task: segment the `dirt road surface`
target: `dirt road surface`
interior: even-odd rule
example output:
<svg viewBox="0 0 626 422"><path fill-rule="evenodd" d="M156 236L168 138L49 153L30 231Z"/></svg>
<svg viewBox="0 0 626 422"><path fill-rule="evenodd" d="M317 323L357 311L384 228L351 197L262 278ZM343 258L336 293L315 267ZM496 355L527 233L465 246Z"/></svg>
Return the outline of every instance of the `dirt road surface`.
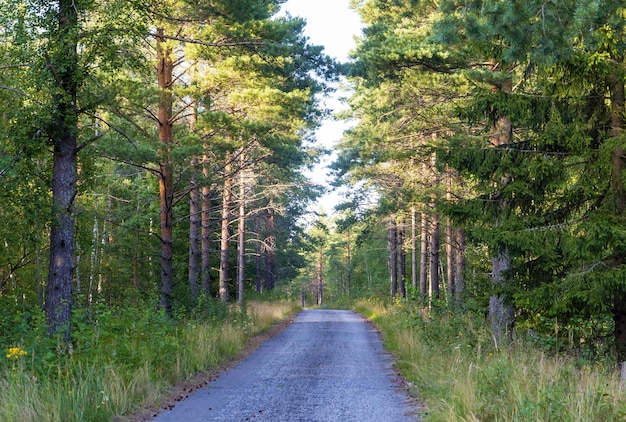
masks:
<svg viewBox="0 0 626 422"><path fill-rule="evenodd" d="M244 361L169 410L156 417L155 422L255 421L324 422L340 421L345 422L398 422L419 420L416 408L398 376L393 372L391 356L384 352L378 333L359 315L350 311L330 310L305 310L300 313L292 324L279 334L263 344Z"/></svg>

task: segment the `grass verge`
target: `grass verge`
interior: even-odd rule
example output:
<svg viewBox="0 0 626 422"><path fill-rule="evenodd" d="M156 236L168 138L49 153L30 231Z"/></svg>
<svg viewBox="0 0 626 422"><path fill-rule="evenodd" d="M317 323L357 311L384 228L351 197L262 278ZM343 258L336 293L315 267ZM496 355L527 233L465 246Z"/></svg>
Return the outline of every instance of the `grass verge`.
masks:
<svg viewBox="0 0 626 422"><path fill-rule="evenodd" d="M497 344L485 323L466 314L429 313L416 307L404 304L389 306L374 302L359 301L355 308L375 323L382 331L386 347L396 355L399 369L412 387L412 392L425 402L427 410L423 417L427 421L623 421L626 417L626 394L619 386L619 375L610 365L580 361L568 356L549 354L520 340L505 345Z"/></svg>
<svg viewBox="0 0 626 422"><path fill-rule="evenodd" d="M291 316L297 309L293 303L265 302L248 303L245 310L233 309L220 319L201 319L184 322L176 322L147 310L117 310L115 317L102 313L98 322L88 328L79 329L74 348L69 353L57 354L41 344L17 345L9 350L0 363L0 421L43 422L138 420L146 416L132 416L142 409L159 407L172 386L193 378L195 374L222 365L246 347L254 336L266 331L274 324ZM42 336L32 341L46 342Z"/></svg>

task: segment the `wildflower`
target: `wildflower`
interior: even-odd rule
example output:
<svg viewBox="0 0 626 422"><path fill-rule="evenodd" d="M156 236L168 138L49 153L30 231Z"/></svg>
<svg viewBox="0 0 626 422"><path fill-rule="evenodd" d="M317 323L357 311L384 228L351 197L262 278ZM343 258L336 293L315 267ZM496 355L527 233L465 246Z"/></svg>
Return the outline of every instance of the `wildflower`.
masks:
<svg viewBox="0 0 626 422"><path fill-rule="evenodd" d="M19 347L13 347L8 349L8 353L6 355L7 359L15 359L15 360L22 356L24 356L28 354L28 352L24 350Z"/></svg>

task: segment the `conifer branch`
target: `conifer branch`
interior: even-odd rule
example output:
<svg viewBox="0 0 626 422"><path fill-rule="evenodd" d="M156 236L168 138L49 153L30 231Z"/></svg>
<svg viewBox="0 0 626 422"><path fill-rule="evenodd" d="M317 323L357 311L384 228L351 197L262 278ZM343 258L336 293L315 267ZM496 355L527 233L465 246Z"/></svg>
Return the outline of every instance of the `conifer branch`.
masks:
<svg viewBox="0 0 626 422"><path fill-rule="evenodd" d="M228 47L249 46L251 45L258 46L266 44L263 41L259 40L233 41L231 42L219 42L211 43L195 39L184 38L186 37L163 35L165 34L150 33L149 35L153 37L171 40L179 41L184 43L188 43L200 45L210 47Z"/></svg>

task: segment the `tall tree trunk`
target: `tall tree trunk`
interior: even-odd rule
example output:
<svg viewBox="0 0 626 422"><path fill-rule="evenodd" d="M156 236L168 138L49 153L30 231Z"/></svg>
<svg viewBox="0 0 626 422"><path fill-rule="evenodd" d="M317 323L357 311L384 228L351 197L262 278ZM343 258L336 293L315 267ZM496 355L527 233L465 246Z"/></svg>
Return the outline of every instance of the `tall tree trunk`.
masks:
<svg viewBox="0 0 626 422"><path fill-rule="evenodd" d="M201 237L201 197L200 188L197 182L196 171L198 164L197 158L193 157L191 162L192 172L190 183L189 200L189 225L189 250L188 273L188 281L193 300L197 303L198 295L198 282L200 273L201 257L200 241Z"/></svg>
<svg viewBox="0 0 626 422"><path fill-rule="evenodd" d="M245 232L246 210L245 206L246 196L246 182L243 168L245 165L245 154L242 149L239 159L240 160L239 171L239 204L238 227L238 243L237 266L237 299L240 304L243 303L244 296L245 268Z"/></svg>
<svg viewBox="0 0 626 422"><path fill-rule="evenodd" d="M264 250L264 278L263 287L264 291L272 291L275 286L275 271L276 267L274 254L276 249L275 218L275 211L273 208L269 207L266 212Z"/></svg>
<svg viewBox="0 0 626 422"><path fill-rule="evenodd" d="M54 122L50 129L49 135L53 145L53 165L51 186L52 194L52 222L50 236L49 266L44 309L46 313L49 334L61 336L65 342L69 343L71 336L72 284L74 273L74 239L75 235L74 202L77 192L77 140L78 132L77 97L78 61L77 44L78 12L72 0L59 0L56 19L58 23L59 44L58 49L48 63L49 71L54 74L59 92L54 99Z"/></svg>
<svg viewBox="0 0 626 422"><path fill-rule="evenodd" d="M159 181L160 215L161 267L161 307L169 314L172 310L172 299L171 295L173 283L173 204L174 200L173 183L173 165L171 159L171 150L173 142L173 125L172 114L173 100L172 87L173 67L172 50L163 36L165 31L161 27L157 31L157 66L159 97L158 111L159 131L159 139L161 146L159 153Z"/></svg>
<svg viewBox="0 0 626 422"><path fill-rule="evenodd" d="M221 227L220 234L220 255L219 278L219 297L223 302L227 302L229 298L228 278L229 266L229 252L230 230L230 219L232 198L233 158L232 152L228 152L226 158L226 164L224 170L224 187L222 197Z"/></svg>
<svg viewBox="0 0 626 422"><path fill-rule="evenodd" d="M497 339L501 339L508 335L512 335L514 310L511 304L507 302L507 298L504 293L498 292L507 284L503 273L511 269L511 260L508 249L504 248L497 251L491 259L492 265L492 269L491 280L494 286L496 293L490 297L489 313L492 328ZM503 117L495 124L492 140L494 147L510 144L512 137L512 124L508 118ZM506 202L501 200L501 207L503 211L507 208ZM501 184L503 188L506 183L506 178L504 178Z"/></svg>
<svg viewBox="0 0 626 422"><path fill-rule="evenodd" d="M463 296L465 289L464 273L465 263L465 243L466 243L464 231L461 229L456 229L456 248L455 273L455 298L457 306L461 309L463 300Z"/></svg>
<svg viewBox="0 0 626 422"><path fill-rule="evenodd" d="M254 218L255 232L255 285L257 294L262 292L262 249L263 251L262 245L260 231L261 233L261 218L257 213Z"/></svg>
<svg viewBox="0 0 626 422"><path fill-rule="evenodd" d="M454 292L455 286L454 282L455 266L455 250L454 245L455 239L454 230L452 226L450 218L446 218L446 244L445 248L446 256L446 283L447 287L448 299L449 303L452 303L454 299Z"/></svg>
<svg viewBox="0 0 626 422"><path fill-rule="evenodd" d="M210 273L211 269L210 261L211 249L211 243L210 239L211 233L211 223L210 219L211 213L211 191L207 181L209 176L207 167L203 165L203 175L204 181L201 190L201 275L202 294L209 298L211 294L210 283L211 285L211 277ZM206 158L202 160L206 162Z"/></svg>
<svg viewBox="0 0 626 422"><path fill-rule="evenodd" d="M512 335L514 310L512 304L508 303L507 298L501 291L506 284L505 278L503 274L511 268L511 260L508 249L496 244L495 252L491 259L492 265L492 272L491 279L495 292L490 298L490 304L489 311L492 328L497 339L502 339L506 335ZM493 147L497 148L504 145L509 145L512 141L512 124L508 117L503 116L496 121L491 135L491 139ZM494 90L500 90L504 92L511 92L512 88L512 81L508 80L500 86L494 86ZM500 183L500 190L505 187L509 178L505 174ZM504 213L507 207L506 201L500 198L500 207ZM498 65L494 65L495 70ZM496 220L496 225L500 224Z"/></svg>
<svg viewBox="0 0 626 422"><path fill-rule="evenodd" d="M439 214L434 211L432 218L430 234L430 261L429 265L430 269L430 299L438 299L440 295L440 289L439 285L440 281L439 276L439 268L440 258L439 254L440 238L440 232L439 234L440 227ZM432 206L434 210L434 201Z"/></svg>
<svg viewBox="0 0 626 422"><path fill-rule="evenodd" d="M201 238L201 198L200 187L197 180L197 175L199 162L198 158L195 154L191 160L191 174L189 192L189 221L190 219L189 239L188 282L194 303L197 303L198 297L198 283L200 274L201 258L200 240ZM197 103L194 99L193 106L193 111L190 117L189 128L190 132L194 132L198 117L198 108ZM192 80L196 79L196 69L194 65L192 68Z"/></svg>
<svg viewBox="0 0 626 422"><path fill-rule="evenodd" d="M611 135L616 138L624 134L626 106L624 79L624 70L614 68L610 79L611 102ZM613 305L614 335L616 350L617 360L622 366L622 374L626 373L624 366L626 366L626 289L618 287L614 292ZM619 220L623 225L626 208L626 192L624 186L624 171L626 167L626 154L623 147L620 143L613 151L612 164L612 190L615 197L615 212ZM615 252L613 267L618 268L624 264L626 250L622 249ZM623 63L623 57L618 61ZM626 382L622 377L622 383Z"/></svg>
<svg viewBox="0 0 626 422"><path fill-rule="evenodd" d="M502 339L512 334L514 315L513 307L508 303L505 295L497 292L490 297L489 308L490 321L493 332L497 339ZM492 257L492 281L497 288L503 286L505 281L503 274L506 271L511 269L511 260L508 251L505 250Z"/></svg>
<svg viewBox="0 0 626 422"><path fill-rule="evenodd" d="M401 297L406 298L406 255L404 247L405 229L405 221L402 219L396 223L396 233L397 237L396 248L397 270L398 288L398 293Z"/></svg>
<svg viewBox="0 0 626 422"><path fill-rule="evenodd" d="M396 221L396 215L391 215L389 219L389 233L388 237L389 255L390 284L390 295L393 300L398 293L398 283L397 244Z"/></svg>
<svg viewBox="0 0 626 422"><path fill-rule="evenodd" d="M421 226L420 249L420 270L419 277L420 291L420 295L422 299L426 298L428 293L427 289L428 271L428 221L426 213L421 213Z"/></svg>

